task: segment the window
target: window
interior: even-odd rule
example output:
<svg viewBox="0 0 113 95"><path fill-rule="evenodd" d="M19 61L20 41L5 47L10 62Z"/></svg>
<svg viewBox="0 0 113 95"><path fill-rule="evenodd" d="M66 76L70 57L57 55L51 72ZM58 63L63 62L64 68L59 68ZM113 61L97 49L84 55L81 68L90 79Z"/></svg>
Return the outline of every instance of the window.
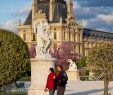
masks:
<svg viewBox="0 0 113 95"><path fill-rule="evenodd" d="M66 31L64 27L63 32L63 40L65 40L66 32L64 31Z"/></svg>
<svg viewBox="0 0 113 95"><path fill-rule="evenodd" d="M34 33L32 33L32 41L36 41L36 34Z"/></svg>
<svg viewBox="0 0 113 95"><path fill-rule="evenodd" d="M54 37L55 41L57 38L57 34L58 33L54 32Z"/></svg>
<svg viewBox="0 0 113 95"><path fill-rule="evenodd" d="M64 32L64 37L63 37L65 41L65 30Z"/></svg>
<svg viewBox="0 0 113 95"><path fill-rule="evenodd" d="M23 36L23 40L26 41L26 33L24 33Z"/></svg>
<svg viewBox="0 0 113 95"><path fill-rule="evenodd" d="M56 30L56 28L53 29Z"/></svg>

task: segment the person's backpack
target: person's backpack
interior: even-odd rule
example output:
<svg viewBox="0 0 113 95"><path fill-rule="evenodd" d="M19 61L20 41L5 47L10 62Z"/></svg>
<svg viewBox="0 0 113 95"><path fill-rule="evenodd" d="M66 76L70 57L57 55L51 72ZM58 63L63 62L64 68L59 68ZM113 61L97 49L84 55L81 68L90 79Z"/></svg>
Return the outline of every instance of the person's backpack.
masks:
<svg viewBox="0 0 113 95"><path fill-rule="evenodd" d="M68 78L67 73L64 71L62 71L61 74L61 86L65 86L67 84Z"/></svg>

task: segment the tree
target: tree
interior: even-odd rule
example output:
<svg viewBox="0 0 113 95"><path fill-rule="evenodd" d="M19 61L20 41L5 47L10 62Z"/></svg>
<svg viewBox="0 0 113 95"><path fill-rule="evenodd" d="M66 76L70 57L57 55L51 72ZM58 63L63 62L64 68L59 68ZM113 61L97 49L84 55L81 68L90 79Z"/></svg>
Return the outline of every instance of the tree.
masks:
<svg viewBox="0 0 113 95"><path fill-rule="evenodd" d="M81 57L80 62L79 60L79 64L77 64L78 69L79 68L84 67L86 67L86 58L88 57Z"/></svg>
<svg viewBox="0 0 113 95"><path fill-rule="evenodd" d="M53 55L51 56L57 59L56 61L56 65L62 65L66 71L69 67L69 65L68 61L67 63L68 59L72 59L74 62L79 61L80 56L76 53L74 51L73 44L68 42L64 42L60 48L58 49L54 49L54 52L50 53Z"/></svg>
<svg viewBox="0 0 113 95"><path fill-rule="evenodd" d="M35 44L31 44L31 46L29 48L30 58L35 58L36 54L36 45Z"/></svg>
<svg viewBox="0 0 113 95"><path fill-rule="evenodd" d="M113 80L113 43L107 43L109 44L100 45L97 47L92 48L89 52L88 56L87 57L87 66L90 71L93 72L94 75L96 79L103 80L104 82L104 95L108 95L108 88L109 82Z"/></svg>
<svg viewBox="0 0 113 95"><path fill-rule="evenodd" d="M24 73L26 73L26 72L30 67L30 60L29 56L28 47L27 45L20 37L13 33L7 30L0 29L0 86L1 86L5 85L10 84L16 81L20 78L21 78Z"/></svg>

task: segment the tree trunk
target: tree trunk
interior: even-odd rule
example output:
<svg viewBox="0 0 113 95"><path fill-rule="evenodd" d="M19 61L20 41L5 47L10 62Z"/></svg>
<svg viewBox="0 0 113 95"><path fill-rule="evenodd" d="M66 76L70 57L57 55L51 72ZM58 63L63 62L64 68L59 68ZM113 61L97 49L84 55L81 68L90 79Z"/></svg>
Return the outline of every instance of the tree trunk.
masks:
<svg viewBox="0 0 113 95"><path fill-rule="evenodd" d="M104 95L110 95L108 93L108 89L109 81L108 80L104 80Z"/></svg>

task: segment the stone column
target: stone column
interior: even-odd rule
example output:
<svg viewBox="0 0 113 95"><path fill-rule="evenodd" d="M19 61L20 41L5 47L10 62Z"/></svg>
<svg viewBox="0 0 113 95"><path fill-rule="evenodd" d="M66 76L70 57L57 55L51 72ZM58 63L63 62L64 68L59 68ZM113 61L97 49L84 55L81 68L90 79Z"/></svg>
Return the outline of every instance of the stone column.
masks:
<svg viewBox="0 0 113 95"><path fill-rule="evenodd" d="M77 32L76 35L76 42L79 42L79 32Z"/></svg>
<svg viewBox="0 0 113 95"><path fill-rule="evenodd" d="M84 46L85 52L85 56L87 56L89 47L89 42L87 41L85 41L85 48Z"/></svg>
<svg viewBox="0 0 113 95"><path fill-rule="evenodd" d="M80 54L83 55L84 55L83 50L83 43L81 43L80 46Z"/></svg>
<svg viewBox="0 0 113 95"><path fill-rule="evenodd" d="M79 43L76 43L76 53L80 54L78 53L80 53L79 50Z"/></svg>
<svg viewBox="0 0 113 95"><path fill-rule="evenodd" d="M43 95L44 93L44 89L46 85L47 77L49 73L49 68L52 68L50 67L54 68L55 64L54 66L55 61L56 60L52 58L48 59L42 58L44 59L38 58L34 58L32 59L31 60L31 85L29 89L28 90L28 95ZM49 95L47 91L46 95Z"/></svg>
<svg viewBox="0 0 113 95"><path fill-rule="evenodd" d="M80 53L79 50L80 52L79 47L79 42L80 44L79 37L79 32L77 30L76 35L76 53L80 54L78 53Z"/></svg>
<svg viewBox="0 0 113 95"><path fill-rule="evenodd" d="M87 49L85 47L85 57L87 54Z"/></svg>
<svg viewBox="0 0 113 95"><path fill-rule="evenodd" d="M68 41L68 32L66 30L65 35L65 41Z"/></svg>

